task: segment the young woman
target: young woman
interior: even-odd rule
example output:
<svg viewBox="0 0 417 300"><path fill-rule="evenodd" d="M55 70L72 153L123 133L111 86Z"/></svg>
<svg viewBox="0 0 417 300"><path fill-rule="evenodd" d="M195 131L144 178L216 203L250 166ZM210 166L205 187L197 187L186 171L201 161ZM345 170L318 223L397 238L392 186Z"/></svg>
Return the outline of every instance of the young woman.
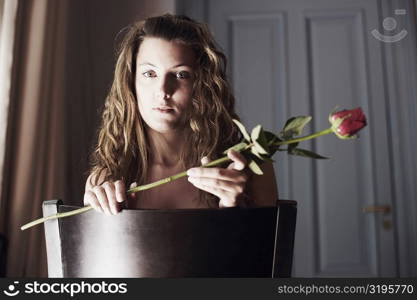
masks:
<svg viewBox="0 0 417 300"><path fill-rule="evenodd" d="M113 83L105 104L97 145L92 155L92 166L86 184L84 204L93 206L96 210L110 215L118 213L123 208L198 208L244 206L273 206L278 197L273 165L267 162L262 165L264 175L253 175L246 169L247 161L240 153L233 151L227 153L232 162L225 166L208 168L196 167L222 156L223 151L241 140L241 136L231 119L238 119L234 109L234 99L226 78L226 58L217 46L207 26L184 16L166 14L135 23L129 28L120 47ZM187 177L126 197L127 187L149 183L178 173L188 169Z"/></svg>

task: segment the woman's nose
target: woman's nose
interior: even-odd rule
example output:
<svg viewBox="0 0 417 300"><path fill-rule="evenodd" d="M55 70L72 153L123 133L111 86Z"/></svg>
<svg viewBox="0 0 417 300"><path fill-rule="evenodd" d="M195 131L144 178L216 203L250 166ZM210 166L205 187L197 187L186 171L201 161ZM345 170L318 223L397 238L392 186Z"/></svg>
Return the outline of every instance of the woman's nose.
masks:
<svg viewBox="0 0 417 300"><path fill-rule="evenodd" d="M175 78L171 77L173 76L169 74L166 75L160 78L158 89L158 96L162 98L166 97L166 94L168 97L172 95L175 90Z"/></svg>

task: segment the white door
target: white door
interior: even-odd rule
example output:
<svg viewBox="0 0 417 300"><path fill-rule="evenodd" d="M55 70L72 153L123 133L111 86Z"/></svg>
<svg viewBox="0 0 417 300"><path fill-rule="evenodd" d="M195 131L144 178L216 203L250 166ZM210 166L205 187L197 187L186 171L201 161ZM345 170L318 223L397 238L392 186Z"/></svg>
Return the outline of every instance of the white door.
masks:
<svg viewBox="0 0 417 300"><path fill-rule="evenodd" d="M238 112L245 124L250 128L259 123L267 129L278 132L289 117L297 115L312 115L313 119L305 134L328 128L328 115L335 107L350 108L361 106L368 116L369 126L362 131L359 140L343 141L333 136L322 137L312 142L304 142L303 148L311 149L332 159L328 160L314 160L277 153L275 167L281 199L292 199L298 201L298 214L293 273L293 277L355 277L398 276L396 237L397 231L393 218L393 184L390 170L392 162L389 151L390 138L388 129L389 115L384 86L385 82L383 47L387 46L371 34L371 30L380 28L381 12L379 1L339 0L254 0L212 0L208 1L181 1L182 10L192 16L207 22L229 58L230 76L237 100ZM407 17L407 12L394 16L398 25L404 24L401 20ZM385 212L363 212L363 208L371 210L385 207Z"/></svg>

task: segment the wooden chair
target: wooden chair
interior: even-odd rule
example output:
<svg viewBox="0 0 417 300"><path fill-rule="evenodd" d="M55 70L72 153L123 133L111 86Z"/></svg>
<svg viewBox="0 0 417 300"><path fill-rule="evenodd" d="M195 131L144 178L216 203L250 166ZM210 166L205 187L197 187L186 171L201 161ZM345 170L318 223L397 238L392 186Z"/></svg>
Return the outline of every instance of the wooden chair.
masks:
<svg viewBox="0 0 417 300"><path fill-rule="evenodd" d="M291 273L297 208L295 201L279 201L278 207L203 209L162 210L141 210L125 209L115 216L107 216L93 210L74 216L46 221L44 225L45 231L49 277L290 277ZM43 203L43 216L72 210L79 207L62 205L62 200L50 200Z"/></svg>

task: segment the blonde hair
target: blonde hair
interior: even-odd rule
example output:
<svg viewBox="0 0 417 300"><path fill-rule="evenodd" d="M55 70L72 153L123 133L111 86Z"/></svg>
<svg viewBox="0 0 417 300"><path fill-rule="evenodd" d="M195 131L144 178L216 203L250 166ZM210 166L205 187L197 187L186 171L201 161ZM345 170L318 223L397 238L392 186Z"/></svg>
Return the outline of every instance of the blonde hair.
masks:
<svg viewBox="0 0 417 300"><path fill-rule="evenodd" d="M165 14L134 23L128 29L120 45L112 86L105 102L97 144L91 156L91 166L89 173L94 175L93 184L97 185L104 181L122 179L127 184L136 181L138 185L145 184L148 176L150 156L150 146L145 127L145 123L139 112L135 90L136 61L138 50L145 37L155 37L164 39L168 41L178 41L190 47L196 55L197 61L196 75L193 88L192 105L187 133L187 140L190 146L185 149L181 155L181 160L184 170L194 166L202 165L200 161L203 156L207 156L212 160L222 156L222 152L241 140L241 135L232 122L233 118L238 119L234 109L234 98L226 77L226 58L216 45L213 37L206 25L195 21L187 17ZM216 197L200 190L200 200L205 201L211 206L215 205Z"/></svg>

